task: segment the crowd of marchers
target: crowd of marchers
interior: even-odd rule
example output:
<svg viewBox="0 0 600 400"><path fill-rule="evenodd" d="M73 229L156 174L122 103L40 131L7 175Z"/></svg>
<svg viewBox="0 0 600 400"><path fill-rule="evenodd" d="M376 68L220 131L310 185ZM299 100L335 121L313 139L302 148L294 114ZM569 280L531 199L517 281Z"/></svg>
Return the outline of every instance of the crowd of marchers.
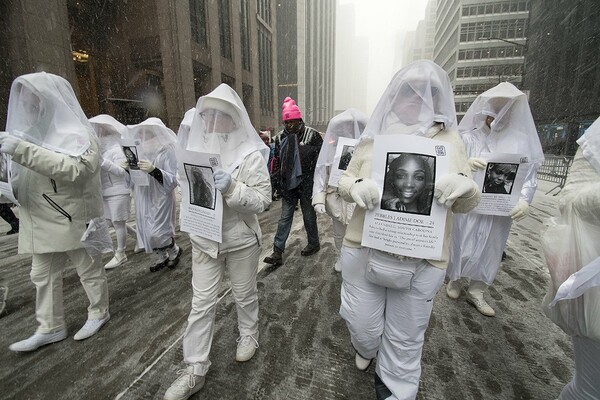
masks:
<svg viewBox="0 0 600 400"><path fill-rule="evenodd" d="M219 284L227 268L236 307L239 334L235 361L250 361L259 347L259 313L257 277L263 238L257 216L280 198L282 207L271 254L262 261L275 267L283 266L294 215L299 202L308 243L300 252L306 258L321 250L316 214L327 214L332 220L333 240L338 256L331 267L342 274L340 317L345 321L354 347L356 368L365 372L375 360L374 386L377 399L416 399L419 385L424 338L438 290L444 285L450 299L466 298L483 316L494 317L497 313L486 300L486 290L494 282L513 222L526 218L537 187L536 174L545 159L526 95L508 82L501 83L478 96L458 125L449 75L433 62L420 60L397 71L369 118L357 109L349 109L331 119L324 135L304 123L301 109L290 96L282 100L282 130L274 136L255 129L237 92L224 83L198 99L196 106L186 113L176 134L155 117L127 127L107 114L87 119L70 84L64 78L41 71L15 78L9 96L6 131L0 133L1 175L0 214L19 235L18 252L32 255L30 278L36 289L36 331L29 337L9 345L13 352L29 352L67 338L63 306L62 272L69 261L75 268L89 300L87 320L73 338L81 341L97 333L110 319L106 270L127 265L126 240L128 233L136 239L135 253L143 251L154 257L150 272L176 268L183 252L175 241L176 187L182 184L182 171L178 171L178 155L181 151L220 155L220 164L209 177L196 170L185 174L190 186L190 204L207 207L222 199L221 241L189 232L192 251L192 290L191 309L183 339L184 367L163 396L168 400L187 399L202 389L209 368ZM551 280L542 309L573 339L576 370L573 378L557 396L561 399L600 399L600 240L600 117L578 141L579 147L560 199L560 216L542 237ZM390 253L362 245L366 211L380 209L417 214L428 213L434 201L445 210L445 230L442 240L442 255L419 258ZM448 172L435 177L427 157L404 153L386 166L384 191L372 176L374 145L385 134L398 144L415 136L441 142L450 150ZM519 155L527 161L518 200L508 215L488 215L472 212L484 193L509 194L516 170L506 164L488 162L489 154ZM0 276L0 298L3 312L9 288ZM355 140L353 148L338 152L340 137ZM136 220L135 229L126 223L130 218L132 193ZM101 254L114 250L114 257L103 266ZM475 174L485 174L484 187L474 183ZM343 170L337 181L330 179L335 168ZM18 203L19 218L12 212L10 201ZM114 228L116 249L108 232Z"/></svg>

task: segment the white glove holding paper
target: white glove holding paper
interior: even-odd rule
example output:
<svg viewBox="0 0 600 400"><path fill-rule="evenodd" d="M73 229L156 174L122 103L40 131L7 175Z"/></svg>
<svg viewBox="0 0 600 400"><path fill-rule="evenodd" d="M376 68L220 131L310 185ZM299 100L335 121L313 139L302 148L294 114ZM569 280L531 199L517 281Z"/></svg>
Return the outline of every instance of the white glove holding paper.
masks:
<svg viewBox="0 0 600 400"><path fill-rule="evenodd" d="M215 171L213 175L215 182L215 187L222 193L226 193L229 189L232 182L232 178L230 174L225 171L221 169Z"/></svg>
<svg viewBox="0 0 600 400"><path fill-rule="evenodd" d="M364 209L372 210L379 201L379 194L378 187L375 181L371 179L360 179L352 185L350 192L351 196L358 206Z"/></svg>
<svg viewBox="0 0 600 400"><path fill-rule="evenodd" d="M450 208L458 198L463 196L475 190L475 185L472 179L459 174L447 174L438 179L435 184L434 196L439 204L445 206L446 208Z"/></svg>
<svg viewBox="0 0 600 400"><path fill-rule="evenodd" d="M529 212L529 204L524 200L520 199L515 206L510 212L509 214L512 220L516 221L520 221L521 220L527 216Z"/></svg>
<svg viewBox="0 0 600 400"><path fill-rule="evenodd" d="M469 158L467 161L469 166L472 172L473 171L482 170L486 168L487 164L486 160L480 158L476 158L472 157L474 158Z"/></svg>

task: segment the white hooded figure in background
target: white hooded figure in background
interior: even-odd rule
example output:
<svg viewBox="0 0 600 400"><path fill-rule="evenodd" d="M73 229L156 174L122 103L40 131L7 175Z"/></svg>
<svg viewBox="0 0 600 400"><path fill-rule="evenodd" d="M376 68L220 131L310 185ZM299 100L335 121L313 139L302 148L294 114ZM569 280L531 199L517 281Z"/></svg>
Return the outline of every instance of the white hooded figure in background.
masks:
<svg viewBox="0 0 600 400"><path fill-rule="evenodd" d="M105 269L112 269L128 261L125 253L126 245L126 236L128 231L133 236L137 237L136 231L125 223L130 217L131 200L130 191L126 179L127 172L120 166L125 158L120 142L126 130L125 126L109 115L99 115L89 120L100 141L101 157L101 179L105 218L113 225L116 234L117 246L114 257L105 265Z"/></svg>
<svg viewBox="0 0 600 400"><path fill-rule="evenodd" d="M180 140L181 147L186 150L220 154L222 167L214 172L215 186L223 197L222 234L222 244L190 233L192 248L192 282L193 294L191 311L183 340L184 361L188 365L167 391L164 398L168 400L185 399L202 388L210 365L209 354L214 332L215 311L222 277L227 267L238 317L239 336L235 360L242 363L252 358L258 346L258 294L256 281L262 236L257 216L271 203L271 187L267 164L269 149L263 142L252 125L244 105L235 91L226 84L221 84L212 92L198 100L188 140Z"/></svg>
<svg viewBox="0 0 600 400"><path fill-rule="evenodd" d="M355 204L344 201L337 192L337 187L328 186L329 178L339 138L343 137L353 139L358 139L364 130L368 117L358 110L354 109L348 109L331 119L328 125L317 161L314 176L312 204L315 210L319 214L327 213L331 216L333 225L334 242L338 252L341 250L343 238L345 234L347 224L350 220ZM337 272L341 271L339 257L334 267Z"/></svg>
<svg viewBox="0 0 600 400"><path fill-rule="evenodd" d="M478 204L480 197L476 184L471 178L463 144L457 132L453 92L448 75L436 64L430 61L418 61L400 69L392 79L369 120L347 169L340 179L338 190L343 199L357 204L347 228L341 252L342 282L340 314L347 324L356 353L355 362L358 369L366 370L373 358L377 357L375 388L378 399L407 400L416 398L421 370L420 363L425 334L433 306L433 298L443 283L448 259L452 214L458 212L468 212ZM450 150L449 172L435 181L434 199L448 209L441 260L430 260L391 255L382 251L361 247L361 241L366 209L373 209L379 202L378 184L370 178L375 135L395 135L399 141L410 141L410 135L417 135L445 142ZM381 278L375 282L366 278L367 266Z"/></svg>
<svg viewBox="0 0 600 400"><path fill-rule="evenodd" d="M36 318L39 324L35 334L29 338L11 345L10 349L17 352L32 351L41 346L63 340L68 335L64 316L62 279L64 267L72 261L90 302L87 322L74 336L75 340L85 339L95 334L110 318L107 280L100 256L93 252L82 239L92 221L103 218L103 209L100 179L99 142L81 107L69 83L61 77L41 72L21 76L15 79L11 88L8 109L7 132L0 133L0 150L12 158L13 190L20 205L19 253L32 253L31 279L36 287Z"/></svg>
<svg viewBox="0 0 600 400"><path fill-rule="evenodd" d="M137 229L137 238L139 245L145 249L146 253L154 252L156 259L156 264L149 269L153 273L167 267L171 269L176 267L182 252L175 242L175 189L178 184L177 178L176 139L175 133L165 126L159 118L149 118L141 123L127 127L125 138L139 144L140 152L139 169L149 175L149 186L134 185L134 202L136 211ZM121 167L125 169L129 168L128 160L122 160Z"/></svg>
<svg viewBox="0 0 600 400"><path fill-rule="evenodd" d="M548 317L572 337L574 349L575 369L574 377L564 388L559 396L559 400L600 399L600 290L598 275L592 276L596 283L581 281L575 287L589 287L577 297L561 300L555 305L549 306L562 282L556 278L569 279L584 268L590 268L592 263L598 264L600 255L600 117L591 125L577 142L580 146L576 153L564 187L560 194L559 203L560 215L556 222L561 230L545 232L542 240L551 244L549 251L545 251L551 278L548 293L543 302L543 309ZM549 253L558 253L555 263ZM564 231L566 236L559 234Z"/></svg>
<svg viewBox="0 0 600 400"><path fill-rule="evenodd" d="M191 127L196 110L196 108L194 107L186 111L178 129L177 135L177 139L179 143L187 143Z"/></svg>
<svg viewBox="0 0 600 400"><path fill-rule="evenodd" d="M470 278L470 284L467 290L467 300L476 307L478 311L487 316L495 316L495 310L484 300L484 291L495 279L513 220L525 218L537 187L537 170L544 160L544 156L526 96L509 82L503 82L478 96L465 115L459 127L465 146L471 169L475 173L484 173L486 162L478 157L484 152L521 154L528 158L529 166L518 203L511 212L511 217L486 215L472 213L455 216L449 266L447 272L449 281L446 289L449 297L455 299L459 297L461 290L459 279L463 277Z"/></svg>

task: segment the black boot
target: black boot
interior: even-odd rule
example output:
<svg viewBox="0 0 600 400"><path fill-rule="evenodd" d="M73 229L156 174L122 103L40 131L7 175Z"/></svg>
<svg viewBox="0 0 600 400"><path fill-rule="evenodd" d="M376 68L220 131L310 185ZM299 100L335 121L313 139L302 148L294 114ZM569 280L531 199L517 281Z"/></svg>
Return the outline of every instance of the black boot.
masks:
<svg viewBox="0 0 600 400"><path fill-rule="evenodd" d="M392 394L392 393L389 389L376 373L375 372L374 384L376 395L377 400L381 400L386 399L393 395Z"/></svg>
<svg viewBox="0 0 600 400"><path fill-rule="evenodd" d="M0 206L0 217L4 219L11 226L11 230L6 234L9 235L15 234L19 232L19 221L12 210L9 204L2 203Z"/></svg>
<svg viewBox="0 0 600 400"><path fill-rule="evenodd" d="M301 251L301 255L304 256L309 256L316 253L320 250L320 246L319 244L315 245L311 245L309 244Z"/></svg>
<svg viewBox="0 0 600 400"><path fill-rule="evenodd" d="M265 257L264 262L268 264L271 264L275 266L279 266L282 265L283 261L282 254L284 253L279 249L275 247L273 253L269 256Z"/></svg>
<svg viewBox="0 0 600 400"><path fill-rule="evenodd" d="M175 259L173 260L167 260L167 267L170 269L174 269L178 264L183 251L181 247L179 247L179 249Z"/></svg>
<svg viewBox="0 0 600 400"><path fill-rule="evenodd" d="M153 266L152 266L149 268L150 272L157 272L168 266L168 259L164 261Z"/></svg>

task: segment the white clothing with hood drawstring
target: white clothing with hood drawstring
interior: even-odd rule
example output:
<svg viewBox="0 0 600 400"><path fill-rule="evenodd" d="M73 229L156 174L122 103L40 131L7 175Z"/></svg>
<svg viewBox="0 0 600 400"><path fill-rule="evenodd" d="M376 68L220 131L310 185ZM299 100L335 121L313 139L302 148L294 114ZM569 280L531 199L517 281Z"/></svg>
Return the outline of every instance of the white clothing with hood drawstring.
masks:
<svg viewBox="0 0 600 400"><path fill-rule="evenodd" d="M138 245L144 248L146 253L150 253L155 249L164 247L170 244L175 235L175 200L175 189L178 183L176 178L177 170L176 147L177 142L174 132L165 126L159 118L149 118L140 124L128 126L124 137L129 140L133 140L139 146L140 154L140 160L147 160L162 173L162 184L153 177L149 176L149 186L134 186L134 201L136 212Z"/></svg>
<svg viewBox="0 0 600 400"><path fill-rule="evenodd" d="M7 125L8 134L22 139L11 156L12 160L14 192L21 205L20 212L19 253L32 253L31 278L36 287L36 318L39 324L37 333L53 333L66 329L63 307L62 275L68 258L73 262L90 302L88 309L88 319L102 319L108 315L108 284L100 257L90 255L81 240L91 219L103 219L98 140L69 83L64 78L43 72L22 75L13 81L9 99Z"/></svg>
<svg viewBox="0 0 600 400"><path fill-rule="evenodd" d="M226 268L231 279L233 295L236 305L240 337L252 336L258 344L258 296L256 281L262 236L257 216L268 207L271 201L271 187L267 164L269 150L252 125L244 105L235 91L226 84L221 84L214 91L198 99L188 138L181 136L178 144L185 150L220 154L223 174L231 179L228 189L223 187L222 244L196 235L189 235L192 246L192 284L193 290L192 307L183 341L184 361L193 366L195 375L205 375L210 367L209 355L214 332L214 311L217 300L219 283Z"/></svg>
<svg viewBox="0 0 600 400"><path fill-rule="evenodd" d="M528 158L526 178L519 198L528 204L532 201L537 185L537 171L544 160L543 153L526 95L509 82L503 82L478 96L462 119L459 129L464 142L468 158L479 158L483 152L521 154ZM450 252L450 261L447 272L448 279L453 282L463 277L491 285L496 277L512 223L511 217L505 216L495 216L470 213L455 216L453 224L453 239ZM487 116L495 117L490 128L485 122ZM485 175L485 169L473 173Z"/></svg>
<svg viewBox="0 0 600 400"><path fill-rule="evenodd" d="M313 207L320 204L324 206L326 212L332 219L335 245L338 251L341 250L342 242L346 227L351 218L355 204L344 201L337 192L337 188L328 184L332 166L339 138L359 139L366 125L368 118L365 114L356 109L350 108L331 119L328 125L320 151L317 160L313 181L312 203Z"/></svg>
<svg viewBox="0 0 600 400"><path fill-rule="evenodd" d="M443 282L449 244L452 212L468 212L478 204L480 194L471 178L462 143L457 132L453 93L449 78L439 66L430 61L418 61L403 68L393 77L367 124L348 167L339 181L338 191L345 201L351 201L365 181L371 181L371 167L373 142L376 135L393 134L419 135L446 142L451 156L449 174L444 176L448 182L453 181L460 183L461 191L451 191L454 201L448 201L448 213L442 260L401 259L376 250L360 247L365 210L357 206L348 226L341 253L343 284L342 282L340 315L345 320L351 335L351 342L359 355L368 359L377 358L376 373L390 392L388 399L397 400L416 399L421 371L420 363L425 331L432 311L433 299ZM390 277L389 287L369 281L365 276L367 265L374 258L385 261L397 276ZM403 273L412 276L410 288L399 289L391 287L391 282ZM376 205L379 199L371 199ZM400 141L405 137L397 135Z"/></svg>

